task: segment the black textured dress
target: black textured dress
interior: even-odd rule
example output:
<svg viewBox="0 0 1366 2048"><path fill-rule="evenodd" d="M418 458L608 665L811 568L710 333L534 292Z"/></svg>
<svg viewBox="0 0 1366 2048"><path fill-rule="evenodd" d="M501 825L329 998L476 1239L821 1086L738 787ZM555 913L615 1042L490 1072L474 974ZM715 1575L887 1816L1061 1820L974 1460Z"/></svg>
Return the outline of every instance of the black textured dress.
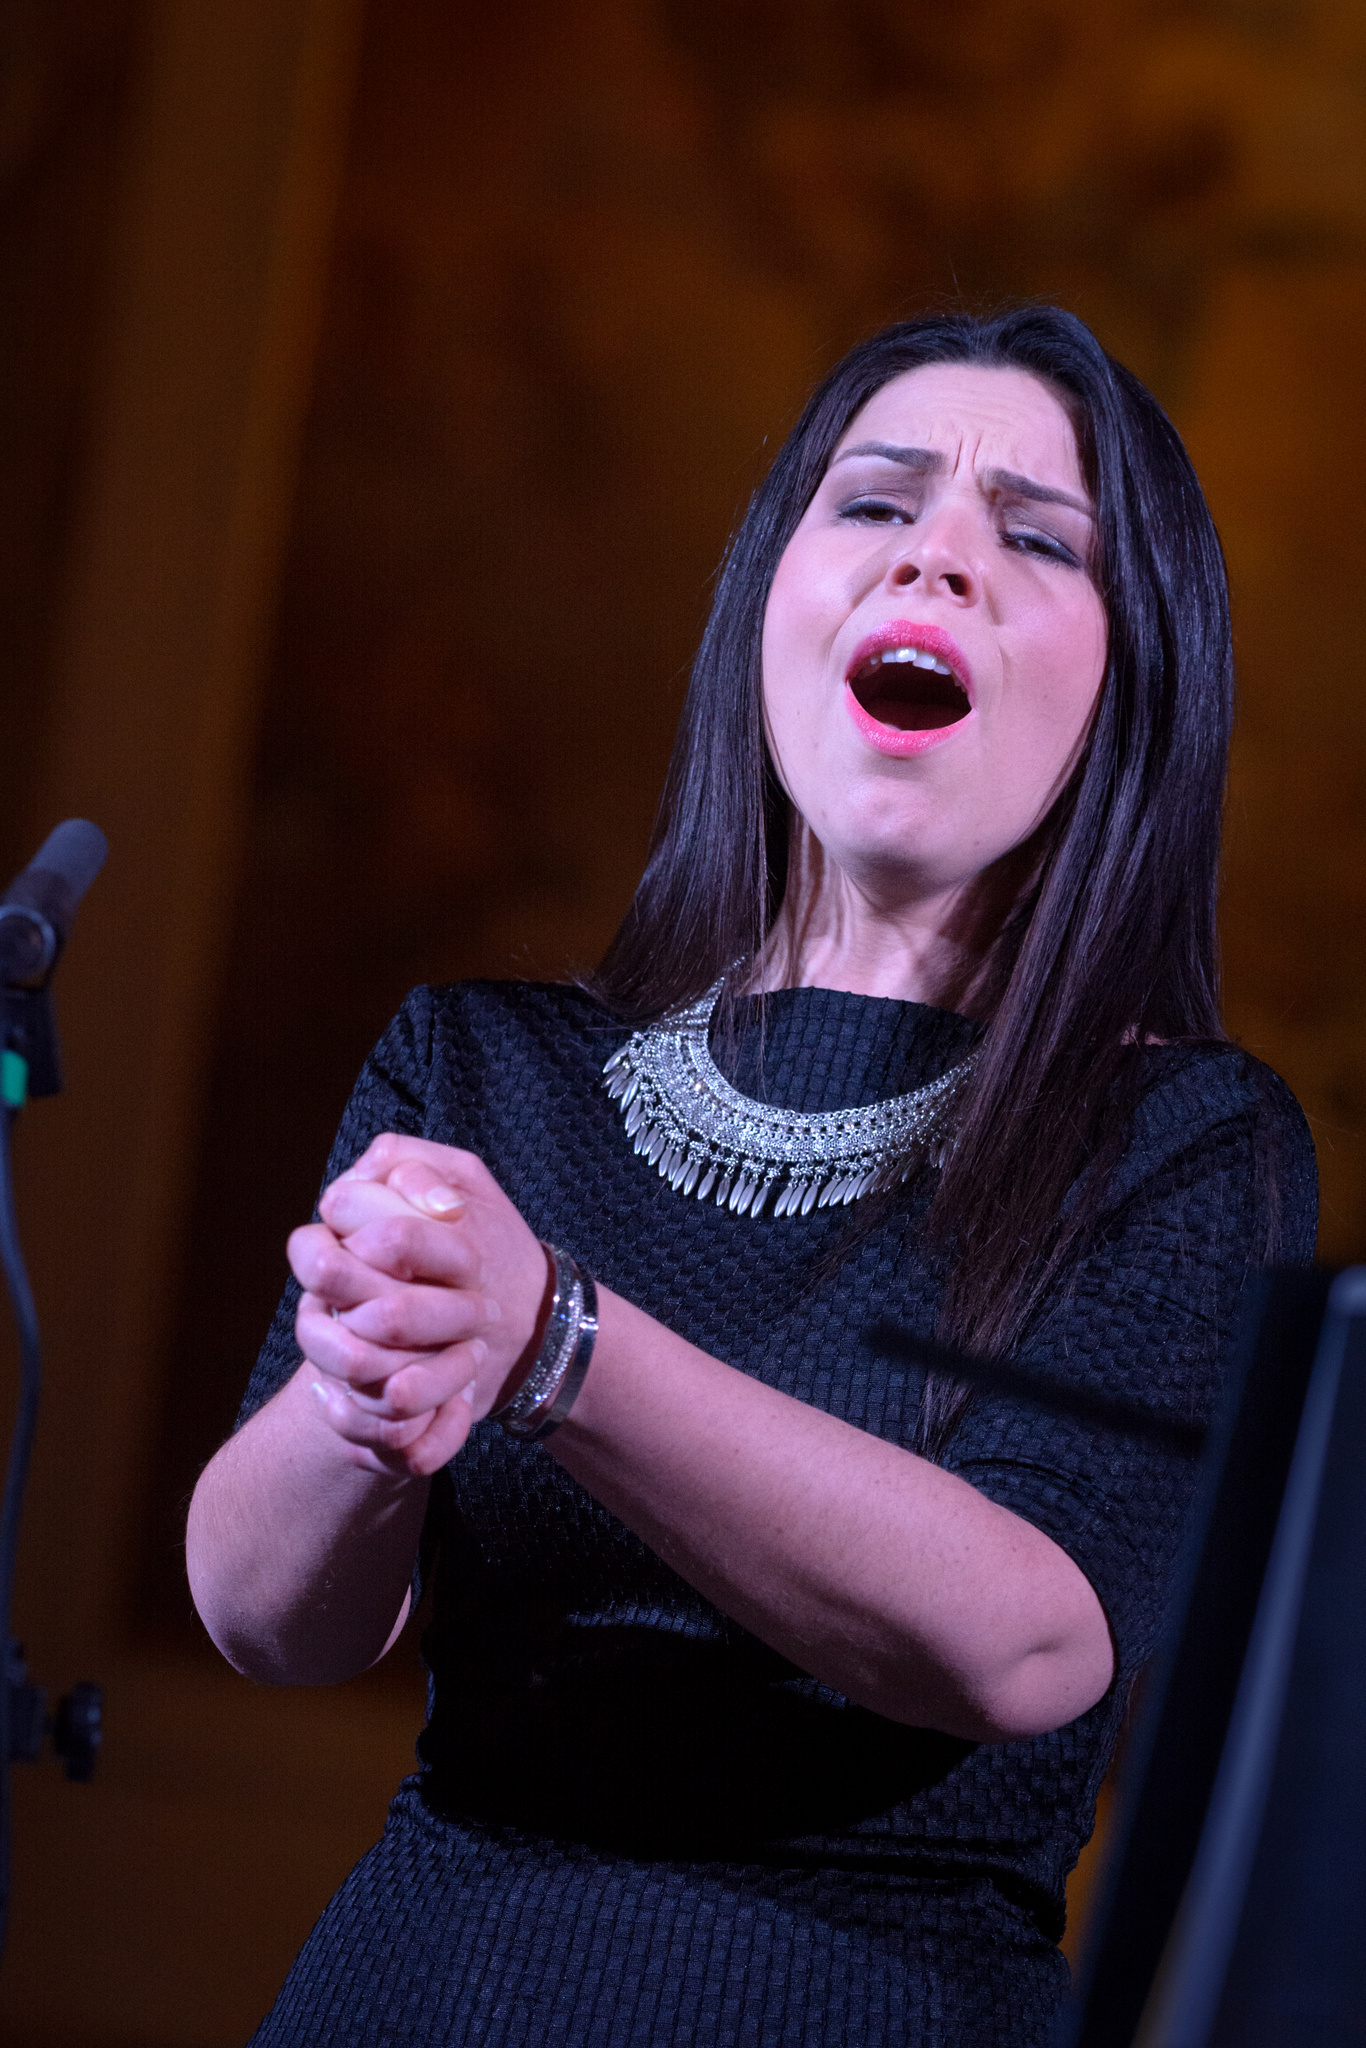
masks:
<svg viewBox="0 0 1366 2048"><path fill-rule="evenodd" d="M393 2043L477 2048L1031 2048L1044 2042L1067 1976L1059 1951L1065 1877L1085 1840L1131 1679L1152 1643L1193 1473L1180 1457L1003 1399L977 1399L944 1462L981 1491L1038 1525L1076 1560L1101 1598L1119 1650L1116 1684L1094 1710L1037 1740L985 1746L897 1724L843 1700L724 1617L576 1484L548 1453L483 1424L434 1483L422 1559L435 1596L422 1647L431 1672L431 1717L384 1834L328 1905L256 2038L257 2048ZM921 1375L871 1356L860 1333L880 1313L932 1333L938 1281L915 1228L933 1186L929 1170L869 1222L854 1211L744 1220L673 1192L632 1150L600 1069L627 1034L577 990L475 983L413 994L365 1068L342 1125L329 1176L389 1128L477 1151L538 1234L565 1247L606 1284L715 1357L894 1443L913 1441ZM1312 1255L1315 1164L1305 1122L1282 1083L1233 1047L1151 1049L1146 1088L1092 1253L1031 1329L1022 1361L1184 1418L1208 1413L1243 1285L1266 1240L1268 1199L1279 1204L1283 1257ZM917 1087L963 1057L975 1028L959 1016L911 1004L801 989L770 998L763 1043L748 1012L735 1084L797 1111L856 1106ZM249 1415L296 1369L293 1290L283 1300L243 1406Z"/></svg>

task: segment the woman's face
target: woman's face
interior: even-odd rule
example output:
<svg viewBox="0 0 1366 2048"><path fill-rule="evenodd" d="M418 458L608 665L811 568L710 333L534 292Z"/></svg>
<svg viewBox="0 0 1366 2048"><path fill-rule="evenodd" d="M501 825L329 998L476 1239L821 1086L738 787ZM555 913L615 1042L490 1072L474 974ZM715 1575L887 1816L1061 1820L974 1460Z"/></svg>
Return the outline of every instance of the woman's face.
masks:
<svg viewBox="0 0 1366 2048"><path fill-rule="evenodd" d="M1023 371L945 364L908 371L879 390L852 422L776 571L765 614L762 686L770 747L785 789L830 861L878 901L938 895L981 873L1031 834L1063 787L1088 729L1105 665L1108 624L1091 568L1095 529L1071 420L1051 387Z"/></svg>

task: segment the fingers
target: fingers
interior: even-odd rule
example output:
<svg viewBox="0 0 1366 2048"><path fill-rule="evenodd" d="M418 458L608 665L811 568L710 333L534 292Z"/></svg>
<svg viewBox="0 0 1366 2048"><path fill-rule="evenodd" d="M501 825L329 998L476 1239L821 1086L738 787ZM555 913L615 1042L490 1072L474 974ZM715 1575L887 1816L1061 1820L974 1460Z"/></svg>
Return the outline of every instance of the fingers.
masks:
<svg viewBox="0 0 1366 2048"><path fill-rule="evenodd" d="M442 1347L482 1333L502 1316L498 1302L474 1290L427 1286L414 1281L392 1293L380 1294L345 1311L338 1318L351 1333L369 1343L393 1349L418 1351Z"/></svg>
<svg viewBox="0 0 1366 2048"><path fill-rule="evenodd" d="M365 1225L385 1218L411 1215L413 1206L401 1190L386 1183L354 1179L344 1176L330 1184L319 1201L319 1216L339 1235L344 1236ZM453 1221L462 1213L466 1198L452 1191L450 1208L442 1220ZM435 1180L431 1169L423 1167L419 1173L428 1181ZM427 1213L434 1213L427 1204Z"/></svg>
<svg viewBox="0 0 1366 2048"><path fill-rule="evenodd" d="M453 1457L467 1438L473 1419L472 1382L432 1410L409 1419L389 1420L367 1412L354 1395L337 1384L320 1377L310 1383L327 1425L352 1448L356 1462L369 1470L429 1477Z"/></svg>
<svg viewBox="0 0 1366 2048"><path fill-rule="evenodd" d="M349 1443L357 1429L365 1457L387 1458L433 1457L437 1466L454 1430L462 1441L469 1422L449 1404L474 1379L473 1414L483 1415L493 1407L512 1367L533 1341L549 1283L546 1250L474 1154L390 1134L376 1140L356 1164L329 1186L320 1203L322 1222L295 1232L290 1241L290 1262L304 1289L295 1329L306 1358L319 1371L320 1399L341 1403ZM426 1448L415 1454L416 1428Z"/></svg>
<svg viewBox="0 0 1366 2048"><path fill-rule="evenodd" d="M483 1276L478 1240L458 1228L424 1219L387 1190L364 1190L365 1196L378 1193L395 1207L379 1207L355 1197L355 1191L333 1203L330 1189L321 1206L324 1224L305 1226L289 1240L289 1260L301 1283L341 1307L353 1307L379 1293L392 1292L392 1283L420 1280L452 1287L479 1287ZM371 1269L368 1280L361 1267Z"/></svg>
<svg viewBox="0 0 1366 2048"><path fill-rule="evenodd" d="M356 1408L376 1421L405 1424L431 1414L458 1394L467 1395L476 1415L485 1404L480 1398L480 1374L488 1352L480 1339L403 1363L377 1388L347 1383L344 1387Z"/></svg>
<svg viewBox="0 0 1366 2048"><path fill-rule="evenodd" d="M327 1308L351 1309L377 1295L401 1292L402 1282L367 1263L338 1241L336 1235L323 1224L303 1226L291 1233L286 1246L291 1268L303 1288L317 1296Z"/></svg>
<svg viewBox="0 0 1366 2048"><path fill-rule="evenodd" d="M383 1133L375 1139L361 1156L340 1178L344 1181L392 1182L395 1172L401 1169L406 1184L410 1169L420 1166L428 1171L427 1188L443 1185L458 1193L484 1195L496 1188L496 1183L476 1154L434 1142L393 1133ZM420 1179L414 1179L413 1186L421 1193Z"/></svg>
<svg viewBox="0 0 1366 2048"><path fill-rule="evenodd" d="M390 1171L383 1185L387 1191L394 1192L410 1205L442 1221L456 1221L467 1205L468 1195L452 1183L454 1172L451 1165L441 1169L427 1160L402 1158Z"/></svg>
<svg viewBox="0 0 1366 2048"><path fill-rule="evenodd" d="M488 1349L480 1333L489 1326L481 1296L452 1292L443 1298L432 1291L413 1319L447 1333L431 1342L411 1343L402 1341L409 1304L405 1292L386 1300L398 1313L391 1327L391 1343L368 1339L352 1327L351 1314L333 1315L330 1305L314 1294L304 1293L296 1318L295 1335L305 1356L329 1375L354 1387L374 1391L417 1362L427 1366L458 1352L465 1354L463 1363L448 1368L448 1382L419 1405L431 1406L454 1391L453 1372L463 1369L466 1379L484 1364Z"/></svg>
<svg viewBox="0 0 1366 2048"><path fill-rule="evenodd" d="M469 1152L391 1133L382 1135L326 1191L318 1208L322 1221L294 1232L289 1241L290 1263L304 1290L296 1323L297 1339L316 1375L309 1383L326 1421L367 1469L429 1476L455 1455L468 1434L474 1414L488 1411L505 1376L506 1362L493 1361L481 1332L502 1321L499 1303L484 1293L480 1242L488 1233L462 1227L472 1197L486 1223L496 1218L505 1239L509 1215L523 1237L527 1229L480 1160ZM498 1342L518 1355L527 1341L514 1315ZM524 1261L539 1299L541 1249L531 1238L532 1255Z"/></svg>
<svg viewBox="0 0 1366 2048"><path fill-rule="evenodd" d="M416 1475L429 1476L438 1471L453 1458L468 1436L472 1424L473 1410L462 1396L444 1405L431 1417L425 1432L406 1450L407 1468Z"/></svg>
<svg viewBox="0 0 1366 2048"><path fill-rule="evenodd" d="M379 1388L392 1372L413 1361L415 1354L372 1346L347 1329L325 1301L305 1291L295 1319L295 1337L305 1358L329 1377L355 1387Z"/></svg>

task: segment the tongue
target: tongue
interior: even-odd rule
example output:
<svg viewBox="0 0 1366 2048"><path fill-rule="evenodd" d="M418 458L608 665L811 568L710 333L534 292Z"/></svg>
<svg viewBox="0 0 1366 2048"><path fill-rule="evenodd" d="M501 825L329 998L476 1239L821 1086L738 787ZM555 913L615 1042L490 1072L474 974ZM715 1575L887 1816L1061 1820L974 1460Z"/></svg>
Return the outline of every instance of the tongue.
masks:
<svg viewBox="0 0 1366 2048"><path fill-rule="evenodd" d="M908 665L880 664L873 676L855 678L851 685L862 706L874 719L898 730L935 730L959 721L970 708L964 693L952 677Z"/></svg>

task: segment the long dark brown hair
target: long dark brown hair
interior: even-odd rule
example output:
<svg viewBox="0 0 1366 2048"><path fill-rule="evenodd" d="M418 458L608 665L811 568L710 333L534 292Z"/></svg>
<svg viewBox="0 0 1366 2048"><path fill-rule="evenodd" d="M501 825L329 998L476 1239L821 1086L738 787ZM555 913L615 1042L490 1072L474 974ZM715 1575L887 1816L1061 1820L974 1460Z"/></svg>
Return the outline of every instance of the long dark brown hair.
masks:
<svg viewBox="0 0 1366 2048"><path fill-rule="evenodd" d="M760 647L765 606L775 568L853 417L890 379L930 363L1021 369L1051 384L1071 413L1097 518L1096 575L1108 613L1108 664L1091 730L1078 764L1038 837L1038 862L992 954L990 1010L977 1064L961 1100L957 1142L932 1201L927 1225L947 1264L939 1337L967 1349L1007 1353L1092 1226L1137 1088L1137 1049L1150 1039L1221 1039L1215 914L1220 828L1232 699L1231 644L1224 559L1204 498L1178 434L1154 399L1074 315L1050 306L1021 306L987 318L943 312L889 327L851 352L815 391L729 544L686 700L646 869L626 916L589 986L620 1016L637 1022L662 1016L759 953L783 898L790 810L769 758L762 717ZM952 1381L932 1377L922 1413L921 1446L942 1449L967 1398Z"/></svg>

